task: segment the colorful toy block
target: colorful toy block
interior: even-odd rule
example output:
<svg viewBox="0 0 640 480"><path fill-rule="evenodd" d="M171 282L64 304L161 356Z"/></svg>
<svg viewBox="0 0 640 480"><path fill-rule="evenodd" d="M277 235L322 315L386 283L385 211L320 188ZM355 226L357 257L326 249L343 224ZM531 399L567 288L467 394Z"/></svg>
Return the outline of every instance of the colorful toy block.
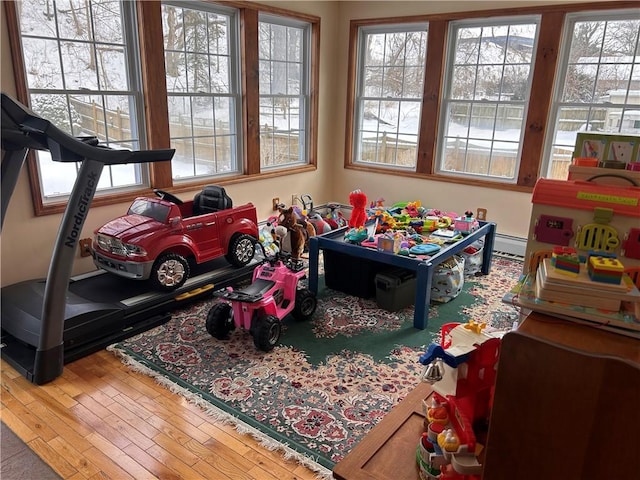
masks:
<svg viewBox="0 0 640 480"><path fill-rule="evenodd" d="M580 273L580 259L576 250L571 247L557 246L553 248L551 262L555 269L560 273L576 276Z"/></svg>
<svg viewBox="0 0 640 480"><path fill-rule="evenodd" d="M616 258L592 255L588 259L588 270L589 276L592 281L614 284L620 284L624 270L623 264Z"/></svg>

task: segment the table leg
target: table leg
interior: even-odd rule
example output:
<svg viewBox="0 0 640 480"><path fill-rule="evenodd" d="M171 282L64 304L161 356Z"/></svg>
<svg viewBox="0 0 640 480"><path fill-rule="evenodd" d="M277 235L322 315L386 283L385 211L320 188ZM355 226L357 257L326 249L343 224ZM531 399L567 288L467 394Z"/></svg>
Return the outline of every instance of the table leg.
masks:
<svg viewBox="0 0 640 480"><path fill-rule="evenodd" d="M489 232L485 235L484 239L483 262L482 266L481 271L484 275L488 275L490 271L495 239L496 229L496 223L489 223Z"/></svg>
<svg viewBox="0 0 640 480"><path fill-rule="evenodd" d="M430 262L420 263L417 268L416 285L416 295L414 313L414 327L421 330L427 328L429 313L431 288L434 265Z"/></svg>
<svg viewBox="0 0 640 480"><path fill-rule="evenodd" d="M318 265L319 250L318 241L312 237L309 242L309 288L311 292L316 296L318 292L318 277L319 263Z"/></svg>

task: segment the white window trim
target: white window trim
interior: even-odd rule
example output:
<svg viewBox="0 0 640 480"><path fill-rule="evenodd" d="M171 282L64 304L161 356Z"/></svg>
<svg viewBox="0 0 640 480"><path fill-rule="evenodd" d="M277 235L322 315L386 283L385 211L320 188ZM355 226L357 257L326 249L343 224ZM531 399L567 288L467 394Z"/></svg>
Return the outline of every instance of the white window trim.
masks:
<svg viewBox="0 0 640 480"><path fill-rule="evenodd" d="M361 106L363 103L364 77L363 73L364 67L367 36L375 34L387 34L424 31L428 32L429 22L412 22L408 23L363 26L359 26L358 31L356 62L356 85L354 99L354 116L352 134L352 156L354 165L361 165L384 169L411 172L416 171L417 159L414 167L374 162L361 161L362 146L358 132L362 121L363 112ZM423 97L414 99L422 105ZM374 100L385 100L381 97L369 97ZM418 132L416 150L419 142L419 125ZM425 54L428 52L428 34Z"/></svg>
<svg viewBox="0 0 640 480"><path fill-rule="evenodd" d="M121 1L123 39L125 44L129 85L129 89L116 91L100 89L96 90L74 89L53 89L31 88L25 83L26 92L30 99L34 95L88 95L92 96L111 95L123 95L133 97L135 104L135 113L131 118L131 131L136 132L137 137L133 143L139 150L147 149L142 81L139 41L137 31L135 2ZM147 164L137 164L135 173L137 183L132 185L115 187L101 188L96 191L96 197L133 191L150 185L150 176ZM64 194L46 194L42 179L43 173L40 167L40 160L36 160L36 165L42 205L59 203L68 198L70 193ZM106 166L101 177L110 174L110 167ZM52 38L59 43L66 40L57 36ZM93 39L84 43L94 44L97 42ZM39 38L38 34L26 36ZM20 44L24 36L20 32ZM24 59L24 51L21 47L21 53ZM79 167L75 167L77 172Z"/></svg>
<svg viewBox="0 0 640 480"><path fill-rule="evenodd" d="M244 143L243 138L244 134L242 126L242 95L240 85L241 80L240 49L240 17L238 9L222 5L193 1L163 1L162 4L172 6L176 8L181 8L228 16L230 18L228 35L231 39L229 47L229 63L231 93L226 94L200 93L196 96L205 96L213 99L225 97L233 99L234 103L233 116L230 123L234 125L235 131L235 140L231 145L232 155L235 159L235 168L227 172L220 172L209 175L196 175L177 177L172 167L172 179L175 185L186 184L209 179L216 179L243 174L243 147ZM167 92L168 97L192 97L196 94L190 92ZM193 136L184 138L194 139Z"/></svg>

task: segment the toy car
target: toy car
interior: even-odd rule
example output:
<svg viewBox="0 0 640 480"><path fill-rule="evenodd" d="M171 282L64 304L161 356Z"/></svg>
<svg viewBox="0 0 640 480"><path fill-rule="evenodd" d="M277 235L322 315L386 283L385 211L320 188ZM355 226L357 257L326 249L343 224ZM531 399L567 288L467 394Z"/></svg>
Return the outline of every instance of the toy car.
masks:
<svg viewBox="0 0 640 480"><path fill-rule="evenodd" d="M255 207L250 203L237 207L232 207L232 200L221 186L207 186L191 200L184 201L164 191L154 190L157 197L139 197L134 200L126 215L117 218L96 229L92 246L94 262L97 267L119 276L132 279L149 280L157 290L172 291L182 286L189 277L191 260L198 264L223 256L233 265L239 267L247 265L253 258L258 237L257 215Z"/></svg>
<svg viewBox="0 0 640 480"><path fill-rule="evenodd" d="M297 320L307 320L313 316L317 306L317 299L309 289L301 285L301 280L307 275L301 262L291 259L290 255L279 252L270 258L265 255L265 260L254 270L252 282L248 287L236 290L231 287L213 294L225 300L214 305L207 314L206 329L214 337L221 340L227 338L229 333L237 327L251 333L256 348L269 352L279 341L282 326L281 322L290 312Z"/></svg>

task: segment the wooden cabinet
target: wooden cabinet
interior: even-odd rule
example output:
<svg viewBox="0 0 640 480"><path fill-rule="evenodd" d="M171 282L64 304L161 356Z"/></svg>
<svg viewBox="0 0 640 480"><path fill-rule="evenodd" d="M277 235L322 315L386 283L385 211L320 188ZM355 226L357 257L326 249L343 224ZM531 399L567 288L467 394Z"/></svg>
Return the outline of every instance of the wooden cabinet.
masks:
<svg viewBox="0 0 640 480"><path fill-rule="evenodd" d="M491 420L484 464L484 480L524 480L557 479L567 480L610 479L623 480L640 478L640 341L626 336L532 312L517 331L508 333L502 341Z"/></svg>

